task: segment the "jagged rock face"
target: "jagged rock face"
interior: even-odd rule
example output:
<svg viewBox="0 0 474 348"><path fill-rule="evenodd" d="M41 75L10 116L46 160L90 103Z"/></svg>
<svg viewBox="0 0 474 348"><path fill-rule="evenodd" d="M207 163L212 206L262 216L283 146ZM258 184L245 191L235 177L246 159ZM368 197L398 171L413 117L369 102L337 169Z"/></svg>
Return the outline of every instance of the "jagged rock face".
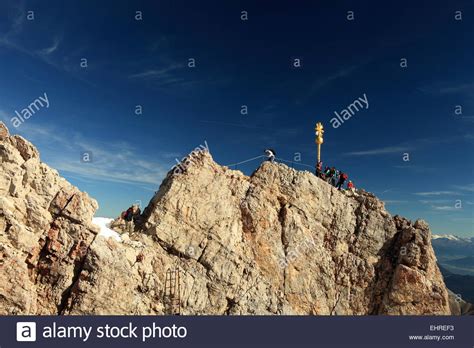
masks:
<svg viewBox="0 0 474 348"><path fill-rule="evenodd" d="M61 312L71 288L79 273L89 246L98 231L90 222L97 208L97 203L59 176L57 172L40 162L38 150L21 136L11 136L4 124L0 122L0 165L1 169L0 182L0 314L57 314Z"/></svg>
<svg viewBox="0 0 474 348"><path fill-rule="evenodd" d="M216 164L207 152L194 153L182 174L170 172L146 209L132 239L125 234L121 242L95 235L89 223L96 206L87 196L79 193L38 160L37 153L8 136L1 141L2 168L8 173L1 186L2 198L9 206L0 223L0 251L5 255L0 274L0 313L124 314L301 314L330 315L373 314L450 314L448 294L433 253L428 226L421 220L413 224L402 218L389 216L380 200L363 191L356 194L340 192L308 172L299 172L281 164L263 163L251 177ZM26 206L28 191L42 210L34 212ZM28 161L20 153L33 157L30 170L22 169ZM78 194L67 204L71 191ZM15 278L15 285L9 284L9 278ZM23 230L11 230L15 224Z"/></svg>
<svg viewBox="0 0 474 348"><path fill-rule="evenodd" d="M86 259L85 270L78 283L78 291L73 292L69 313L168 314L176 312L176 306L171 304L177 292L169 289L171 270L180 269L180 301L182 314L307 314L324 315L381 314L449 314L448 295L431 247L429 229L424 222L418 221L413 225L404 219L390 216L385 210L383 204L372 195L362 192L356 195L340 192L308 172L299 172L280 164L265 163L250 177L216 164L207 152L193 156L192 164L180 175L169 174L144 212L139 245L133 246L100 239L95 241Z"/></svg>

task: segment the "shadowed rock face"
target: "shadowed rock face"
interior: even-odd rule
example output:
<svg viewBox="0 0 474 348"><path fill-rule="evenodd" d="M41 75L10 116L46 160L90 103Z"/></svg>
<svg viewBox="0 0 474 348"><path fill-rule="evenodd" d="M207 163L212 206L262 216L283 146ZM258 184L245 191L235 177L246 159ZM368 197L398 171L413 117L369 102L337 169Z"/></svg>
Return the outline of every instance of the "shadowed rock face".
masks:
<svg viewBox="0 0 474 348"><path fill-rule="evenodd" d="M133 241L125 238L122 243L96 236L90 222L97 204L58 177L55 172L39 162L36 152L17 149L11 136L1 137L0 148L2 159L1 193L4 206L0 221L0 252L3 257L0 270L0 313L125 314L173 314L179 308L182 314L311 314L315 315L410 314L450 314L447 290L437 267L428 226L421 219L413 224L403 218L390 216L376 197L363 191L356 194L340 192L308 172L299 172L281 164L263 163L251 177L216 164L207 151L194 154L183 174L169 174L144 212L142 222ZM24 191L39 201L40 211L29 214ZM36 154L34 165L16 174L27 163L20 151ZM170 277L177 276L178 268L180 292L170 289ZM12 193L11 182L15 183L19 197ZM31 236L20 245L17 240ZM11 285L11 278L16 278L16 286ZM47 174L56 179L43 180ZM23 230L12 230L14 224Z"/></svg>
<svg viewBox="0 0 474 348"><path fill-rule="evenodd" d="M0 122L0 302L0 314L56 314L61 313L74 283L79 275L89 247L98 231L91 224L92 217L97 208L97 203L59 176L57 172L40 162L38 150L21 136L10 136L5 126Z"/></svg>

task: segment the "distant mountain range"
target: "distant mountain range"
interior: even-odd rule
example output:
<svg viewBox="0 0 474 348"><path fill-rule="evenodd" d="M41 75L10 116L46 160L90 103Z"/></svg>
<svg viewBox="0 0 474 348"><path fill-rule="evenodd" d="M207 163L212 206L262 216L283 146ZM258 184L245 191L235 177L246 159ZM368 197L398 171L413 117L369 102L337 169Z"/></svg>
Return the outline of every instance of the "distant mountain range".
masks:
<svg viewBox="0 0 474 348"><path fill-rule="evenodd" d="M460 294L463 300L474 303L474 237L468 238L464 238L452 235L432 235L432 244L436 254L440 268L445 280L447 286L454 294Z"/></svg>
<svg viewBox="0 0 474 348"><path fill-rule="evenodd" d="M466 238L459 237L452 235L433 235L432 240L432 244L439 262L444 268L456 274L465 275L470 275L474 276L474 237Z"/></svg>
<svg viewBox="0 0 474 348"><path fill-rule="evenodd" d="M432 237L433 240L447 240L455 242L466 243L474 243L474 237L460 237L453 235L448 234L444 235L437 235L436 234L432 235Z"/></svg>

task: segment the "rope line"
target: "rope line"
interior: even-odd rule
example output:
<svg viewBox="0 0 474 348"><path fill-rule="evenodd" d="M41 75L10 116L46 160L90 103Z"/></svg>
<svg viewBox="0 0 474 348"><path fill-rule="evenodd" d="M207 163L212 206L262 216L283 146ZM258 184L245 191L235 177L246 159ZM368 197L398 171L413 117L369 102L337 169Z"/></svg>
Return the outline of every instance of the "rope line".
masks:
<svg viewBox="0 0 474 348"><path fill-rule="evenodd" d="M315 167L307 164L306 164L298 162L291 161L280 158L274 158L276 159L284 162L300 165L312 168L312 169Z"/></svg>
<svg viewBox="0 0 474 348"><path fill-rule="evenodd" d="M261 155L243 161L226 165L224 166L231 167L236 166L242 164L258 159L264 157L268 157L265 155ZM276 160L288 163L293 163L291 164L299 165L311 168L312 169L315 167L313 166L298 162L286 160L282 158L275 157Z"/></svg>
<svg viewBox="0 0 474 348"><path fill-rule="evenodd" d="M240 162L226 165L228 167L235 166L241 164L246 163L251 161L262 157L267 157L264 155L259 155L261 156L254 157Z"/></svg>

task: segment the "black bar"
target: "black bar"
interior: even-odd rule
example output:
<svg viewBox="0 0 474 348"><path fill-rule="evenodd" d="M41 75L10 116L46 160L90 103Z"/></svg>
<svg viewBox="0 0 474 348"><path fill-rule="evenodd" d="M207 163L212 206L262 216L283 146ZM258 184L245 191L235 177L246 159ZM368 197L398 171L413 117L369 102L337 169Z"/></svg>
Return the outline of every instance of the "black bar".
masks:
<svg viewBox="0 0 474 348"><path fill-rule="evenodd" d="M474 316L450 317L446 316L414 317L363 316L359 317L267 317L263 316L255 317L246 316L238 317L204 316L200 317L182 316L52 316L2 316L0 320L0 348L33 346L38 347L139 347L207 347L211 346L228 347L330 347L394 347L398 348L411 347L450 347L474 348ZM36 322L36 343L26 342L17 342L17 322ZM55 322L57 335L59 326L69 327L71 337L74 332L72 327L84 327L91 332L86 340L87 332L75 330L76 337L62 338L44 338ZM129 324L135 328L136 338L97 338L98 333L107 334L106 327L127 327L122 332L127 337ZM161 329L155 329L155 337L143 337L153 332L153 324ZM439 341L428 339L426 335L444 337ZM410 340L409 335L426 337L422 340ZM108 330L109 335L118 333L118 329ZM165 338L168 334L176 337ZM30 333L24 328L25 335Z"/></svg>

